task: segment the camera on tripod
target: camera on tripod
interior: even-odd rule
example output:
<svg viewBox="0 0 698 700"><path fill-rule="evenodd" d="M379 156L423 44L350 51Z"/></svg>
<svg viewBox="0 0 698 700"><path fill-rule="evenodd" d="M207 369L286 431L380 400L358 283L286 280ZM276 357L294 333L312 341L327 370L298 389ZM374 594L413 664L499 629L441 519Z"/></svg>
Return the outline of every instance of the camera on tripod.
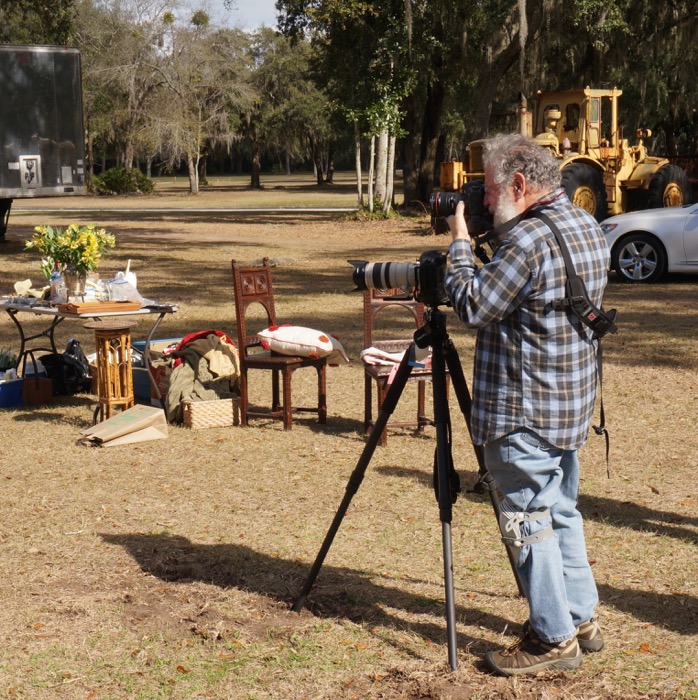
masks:
<svg viewBox="0 0 698 700"><path fill-rule="evenodd" d="M412 293L417 300L429 306L437 306L447 304L449 300L444 287L447 262L447 256L440 251L432 250L422 253L418 262L397 262L371 263L367 261L355 260L348 261L355 268L351 276L358 292L368 289L400 289L407 293Z"/></svg>
<svg viewBox="0 0 698 700"><path fill-rule="evenodd" d="M464 184L459 192L436 192L431 195L430 202L431 216L435 218L451 216L455 213L457 204L462 200L465 204L465 214L468 224L468 230L471 236L477 237L493 229L494 225L492 216L484 205L485 189L483 180L474 180Z"/></svg>
<svg viewBox="0 0 698 700"><path fill-rule="evenodd" d="M407 293L412 293L417 300L431 306L448 305L449 300L444 287L447 262L447 255L432 249L422 254L417 263L407 262L402 263L396 262L375 263L359 260L347 261L355 267L352 277L358 291L369 289L400 289ZM474 180L463 185L460 192L435 192L430 196L431 217L446 217L455 213L457 204L461 201L465 202L465 214L467 218L469 232L475 238L483 236L494 228L493 218L484 205L485 191L484 181Z"/></svg>

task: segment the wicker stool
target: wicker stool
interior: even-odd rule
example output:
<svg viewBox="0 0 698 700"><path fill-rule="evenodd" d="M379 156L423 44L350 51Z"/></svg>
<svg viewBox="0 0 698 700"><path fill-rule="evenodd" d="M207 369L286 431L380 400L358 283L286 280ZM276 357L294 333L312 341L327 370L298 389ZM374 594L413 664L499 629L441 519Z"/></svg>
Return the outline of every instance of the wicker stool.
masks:
<svg viewBox="0 0 698 700"><path fill-rule="evenodd" d="M94 414L94 421L96 424L98 415L100 421L110 418L115 407L127 409L135 405L132 374L130 329L136 323L117 320L95 321L84 324L84 328L94 330L97 354L97 391L99 402Z"/></svg>

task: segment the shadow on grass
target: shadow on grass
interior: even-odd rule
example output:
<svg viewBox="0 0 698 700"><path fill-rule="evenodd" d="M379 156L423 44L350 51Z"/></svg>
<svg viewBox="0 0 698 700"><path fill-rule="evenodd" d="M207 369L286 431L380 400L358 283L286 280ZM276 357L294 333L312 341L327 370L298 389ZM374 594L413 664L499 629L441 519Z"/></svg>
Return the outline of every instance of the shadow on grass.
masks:
<svg viewBox="0 0 698 700"><path fill-rule="evenodd" d="M619 588L601 583L598 588L600 598L602 602L635 618L685 636L694 636L698 625L698 597L680 593L661 593L652 590ZM648 638L651 638L651 630L648 630Z"/></svg>
<svg viewBox="0 0 698 700"><path fill-rule="evenodd" d="M689 517L672 512L653 509L628 501L622 502L597 496L581 495L579 499L580 509L586 519L598 521L613 526L626 528L642 532L651 532L661 536L670 537L698 545L698 532L687 528L698 526L698 517Z"/></svg>
<svg viewBox="0 0 698 700"><path fill-rule="evenodd" d="M122 535L101 533L101 537L107 543L125 548L136 561L143 571L164 581L173 583L199 581L225 588L233 587L271 597L290 606L300 592L310 569L308 563L267 556L240 544L200 545L178 535L134 533ZM324 566L307 601L313 615L330 618L341 617L354 621L410 631L439 644L446 644L445 607L443 599L432 598L395 587L376 583L372 574L345 567ZM510 621L475 608L456 607L457 618L466 617L470 625L486 627L500 633ZM411 613L434 616L434 621L410 624L388 613L386 609L401 609ZM459 646L468 645L477 653L484 652L490 645L477 638L460 635Z"/></svg>
<svg viewBox="0 0 698 700"><path fill-rule="evenodd" d="M100 533L106 543L125 548L144 572L167 582L180 583L199 581L225 589L232 587L270 597L290 605L300 592L310 570L308 563L267 556L246 546L234 544L214 545L196 544L179 535L134 533L119 535ZM410 624L388 613L387 609L401 609L411 613L444 617L443 601L391 586L377 583L369 573L345 567L323 566L308 601L309 609L319 617L343 617L353 621L408 630L439 644L446 644L445 622L439 621ZM603 601L637 618L684 635L694 634L697 600L694 596L669 594L601 585L600 592ZM458 619L467 619L468 625L485 627L499 634L507 626L517 630L519 623L475 608L456 605L456 614ZM471 646L476 653L483 653L490 645L477 638L460 634L458 644Z"/></svg>
<svg viewBox="0 0 698 700"><path fill-rule="evenodd" d="M294 412L292 426L301 426L317 434L331 435L337 438L350 440L359 444L356 455L358 460L364 442L363 431L363 422L357 419L332 414L332 403L329 399L327 421L324 425L318 422L317 416L307 412L299 413ZM248 416L248 428L283 431L282 419L264 416ZM250 405L250 410L259 411L270 411L269 404Z"/></svg>
<svg viewBox="0 0 698 700"><path fill-rule="evenodd" d="M76 427L87 428L93 425L92 417L97 404L97 398L85 395L77 395L75 396L56 396L52 403L33 407L25 407L13 417L14 421L28 423L38 422L47 423L62 423L65 419L60 407L71 406L84 407L85 411L84 415L80 420Z"/></svg>

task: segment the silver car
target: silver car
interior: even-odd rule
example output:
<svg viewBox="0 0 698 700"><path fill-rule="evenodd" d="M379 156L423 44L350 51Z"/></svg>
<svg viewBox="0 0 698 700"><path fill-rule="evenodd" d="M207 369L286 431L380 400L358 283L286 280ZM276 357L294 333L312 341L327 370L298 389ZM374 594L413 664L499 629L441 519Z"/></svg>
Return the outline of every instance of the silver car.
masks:
<svg viewBox="0 0 698 700"><path fill-rule="evenodd" d="M681 207L663 208L630 212L608 218L600 224L611 251L611 266L621 280L634 283L649 283L659 281L666 272L687 273L698 273L698 203Z"/></svg>

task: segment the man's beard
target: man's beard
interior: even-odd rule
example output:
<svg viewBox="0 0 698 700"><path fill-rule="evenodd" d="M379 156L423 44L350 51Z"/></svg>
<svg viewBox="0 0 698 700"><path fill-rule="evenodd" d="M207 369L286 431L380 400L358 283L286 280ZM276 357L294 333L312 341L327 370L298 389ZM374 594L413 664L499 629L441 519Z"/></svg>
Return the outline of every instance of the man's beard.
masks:
<svg viewBox="0 0 698 700"><path fill-rule="evenodd" d="M520 212L517 208L512 194L508 192L502 192L499 197L493 216L494 224L496 227L518 216Z"/></svg>

